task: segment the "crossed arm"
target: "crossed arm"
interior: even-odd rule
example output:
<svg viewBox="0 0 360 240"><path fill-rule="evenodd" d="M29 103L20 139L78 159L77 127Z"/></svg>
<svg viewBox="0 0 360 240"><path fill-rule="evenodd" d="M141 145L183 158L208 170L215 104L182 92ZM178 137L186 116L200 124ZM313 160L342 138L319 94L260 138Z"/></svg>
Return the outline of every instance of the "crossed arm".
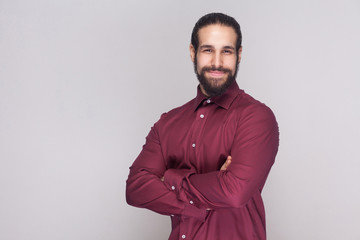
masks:
<svg viewBox="0 0 360 240"><path fill-rule="evenodd" d="M163 171L167 171L165 169L157 170L151 167L141 163L142 159L151 151L152 145L151 141L146 146L144 151L141 153L136 162L130 169L130 173L127 182L126 195L126 199L129 204L136 207L145 208L164 215L181 215L195 218L201 221L204 221L208 211L210 208L195 206L184 200L184 198L181 199L175 190L165 184L165 177L159 174ZM219 170L225 171L232 161L230 155ZM181 176L189 174L188 170L176 170L180 172L182 171ZM138 167L137 165L142 165L142 167Z"/></svg>
<svg viewBox="0 0 360 240"><path fill-rule="evenodd" d="M150 132L143 150L130 169L126 192L127 202L131 205L138 207L147 208L156 212L167 215L177 214L204 220L208 209L227 208L241 208L255 194L259 194L274 161L278 146L278 130L276 121L270 110L266 108L260 108L250 112L241 124L235 137L231 153L222 166L219 171L198 174L191 169L166 169L161 151L156 124Z"/></svg>
<svg viewBox="0 0 360 240"><path fill-rule="evenodd" d="M220 171L226 171L228 167L231 163L231 158L232 160L231 155L230 157L229 155L223 164L220 169ZM165 179L163 175L160 180L161 180L163 183ZM211 208L206 208L206 210L211 210Z"/></svg>
<svg viewBox="0 0 360 240"><path fill-rule="evenodd" d="M231 158L232 160L231 156L228 156L226 160L222 166L221 165L220 171L224 171L227 170L228 167L231 163ZM160 179L163 183L164 181L164 177L163 175Z"/></svg>

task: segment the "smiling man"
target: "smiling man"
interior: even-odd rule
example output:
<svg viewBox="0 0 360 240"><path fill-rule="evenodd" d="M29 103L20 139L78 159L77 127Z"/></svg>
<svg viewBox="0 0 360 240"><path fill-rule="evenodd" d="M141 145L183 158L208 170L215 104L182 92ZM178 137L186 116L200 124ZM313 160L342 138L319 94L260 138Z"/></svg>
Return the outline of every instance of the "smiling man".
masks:
<svg viewBox="0 0 360 240"><path fill-rule="evenodd" d="M237 35L235 31L232 27L218 24L212 24L204 27L195 32L193 38L197 38L199 40L194 40L190 47L191 58L194 63L195 72L200 83L200 89L207 97L220 95L234 82L241 56L242 47L236 45L237 41Z"/></svg>
<svg viewBox="0 0 360 240"><path fill-rule="evenodd" d="M234 18L220 13L211 13L200 18L193 29L190 47L190 54L199 83L196 97L187 103L162 115L159 121L154 124L138 157L130 168L126 192L127 202L131 205L148 209L171 217L172 229L169 239L222 240L266 240L265 213L261 192L278 150L279 135L277 122L272 112L267 106L253 98L240 89L235 81L242 52L240 27Z"/></svg>

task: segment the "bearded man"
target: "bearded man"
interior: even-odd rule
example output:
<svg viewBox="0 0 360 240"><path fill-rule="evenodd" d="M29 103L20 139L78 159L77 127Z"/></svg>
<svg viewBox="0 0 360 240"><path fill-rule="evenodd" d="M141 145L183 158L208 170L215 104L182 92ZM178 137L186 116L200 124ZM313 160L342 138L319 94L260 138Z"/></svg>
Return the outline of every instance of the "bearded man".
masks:
<svg viewBox="0 0 360 240"><path fill-rule="evenodd" d="M271 110L264 104L256 100L239 88L236 79L242 51L240 26L234 18L221 13L211 13L200 18L194 27L191 38L190 53L199 83L196 97L182 106L163 114L151 129L142 150L131 167L127 182L126 195L128 204L138 207L145 208L171 217L172 230L168 240L183 239L208 240L266 240L265 213L261 192L276 156L279 142L279 134L277 122Z"/></svg>

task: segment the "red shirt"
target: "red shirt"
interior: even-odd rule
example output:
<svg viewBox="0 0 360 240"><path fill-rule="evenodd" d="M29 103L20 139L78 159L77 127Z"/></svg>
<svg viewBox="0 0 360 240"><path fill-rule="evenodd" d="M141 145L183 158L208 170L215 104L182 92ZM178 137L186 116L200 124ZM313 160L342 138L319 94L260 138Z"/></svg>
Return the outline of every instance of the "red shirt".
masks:
<svg viewBox="0 0 360 240"><path fill-rule="evenodd" d="M158 213L171 216L172 224L172 229L169 240L185 240L189 239L200 240L266 240L265 215L261 192L278 150L279 135L277 122L271 110L266 106L239 89L235 81L221 96L206 99L198 88L197 97L189 102L162 115L159 121L155 123L147 137L146 142L141 152L131 167L127 182L126 197L129 204L137 207L146 208ZM230 166L224 171L219 170L229 155L233 158Z"/></svg>

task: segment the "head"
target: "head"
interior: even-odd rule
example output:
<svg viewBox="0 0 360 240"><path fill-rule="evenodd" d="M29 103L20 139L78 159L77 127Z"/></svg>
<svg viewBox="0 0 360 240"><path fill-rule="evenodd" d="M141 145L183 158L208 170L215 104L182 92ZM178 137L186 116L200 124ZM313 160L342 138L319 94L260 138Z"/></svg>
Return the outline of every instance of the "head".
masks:
<svg viewBox="0 0 360 240"><path fill-rule="evenodd" d="M235 19L222 13L211 13L200 18L194 27L191 38L190 51L191 57L194 64L194 69L200 83L200 87L203 93L209 97L221 95L235 80L238 69L238 65L240 61L242 48L241 43L242 37L239 25Z"/></svg>

